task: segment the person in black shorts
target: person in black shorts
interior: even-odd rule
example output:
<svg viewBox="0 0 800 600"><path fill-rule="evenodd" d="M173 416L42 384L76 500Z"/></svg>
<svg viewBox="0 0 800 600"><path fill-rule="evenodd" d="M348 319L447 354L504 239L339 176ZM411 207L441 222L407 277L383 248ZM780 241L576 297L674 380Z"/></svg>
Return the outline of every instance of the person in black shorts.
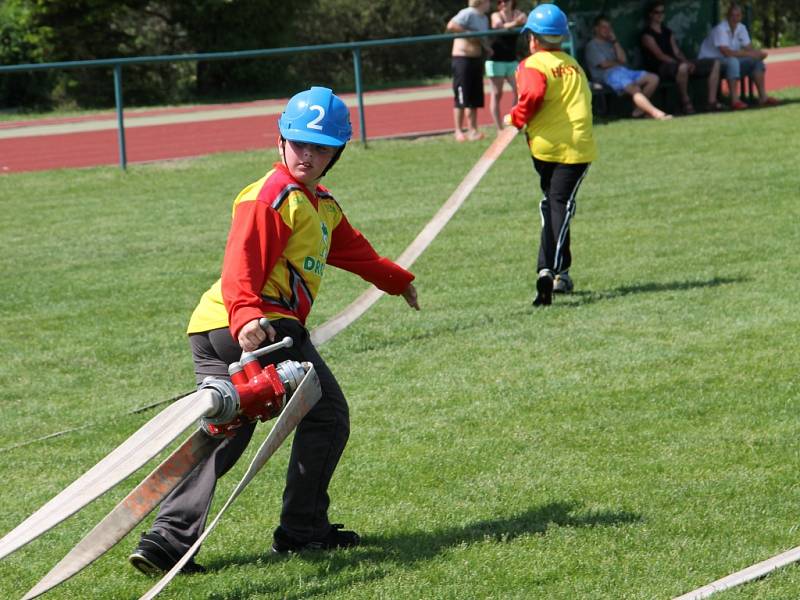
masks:
<svg viewBox="0 0 800 600"><path fill-rule="evenodd" d="M454 109L455 138L458 142L479 140L483 138L477 127L477 109L484 107L483 78L483 53L491 54L486 37L473 38L467 37L460 37L453 40L452 62L453 89L455 98ZM486 15L490 6L489 0L469 0L469 6L458 12L447 24L446 31L450 33L481 32L489 30L489 20ZM464 127L465 115L467 123L466 131Z"/></svg>
<svg viewBox="0 0 800 600"><path fill-rule="evenodd" d="M690 78L707 78L707 110L720 110L723 106L717 101L717 95L720 72L719 60L709 59L688 60L678 46L673 32L663 24L665 13L665 4L659 0L648 4L646 20L647 24L641 36L644 66L645 70L657 73L662 80L674 80L677 85L684 114L693 114L695 110L688 92L688 82Z"/></svg>

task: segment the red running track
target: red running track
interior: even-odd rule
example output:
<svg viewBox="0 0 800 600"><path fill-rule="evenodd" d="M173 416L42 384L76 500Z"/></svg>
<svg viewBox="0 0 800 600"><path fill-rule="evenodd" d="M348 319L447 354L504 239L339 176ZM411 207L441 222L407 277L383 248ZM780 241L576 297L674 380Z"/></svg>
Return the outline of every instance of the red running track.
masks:
<svg viewBox="0 0 800 600"><path fill-rule="evenodd" d="M278 140L277 115L258 117L243 117L186 123L167 123L153 126L129 127L125 129L127 157L131 163L190 157L219 152L264 149L273 147ZM0 139L0 171L5 173L120 164L116 129L104 130ZM383 104L365 107L365 120L368 139L377 138L422 135L452 130L452 99L438 98L431 100L404 101L400 104ZM355 126L354 141L360 138L358 111L351 108L351 118ZM482 110L480 125L489 125L491 121L487 110Z"/></svg>
<svg viewBox="0 0 800 600"><path fill-rule="evenodd" d="M258 103L137 111L126 114L126 138L127 160L132 163L191 157L220 152L254 150L272 148L277 141L277 115L249 116L178 123L168 123L170 116L185 115L200 111L224 111L232 108L282 105L282 100ZM16 137L0 138L0 173L8 173L119 164L118 134L115 128L98 131L85 131L25 136L25 127L71 124L80 130L81 124L101 119L114 120L114 114L32 121L0 123L0 133L18 129ZM445 85L415 91L437 91L440 96L433 99L409 99L409 89L374 93L386 103L369 105L365 108L366 129L369 138L399 137L431 134L452 131L452 100ZM800 85L800 58L768 64L767 84L770 91ZM163 124L135 127L129 126L142 116L163 118ZM360 139L358 111L351 109L351 118L355 126L354 140ZM492 125L487 107L479 112L479 125ZM770 51L770 55L799 54L800 47ZM504 113L510 108L510 95L507 89L501 106ZM399 96L397 102L386 102L393 95Z"/></svg>

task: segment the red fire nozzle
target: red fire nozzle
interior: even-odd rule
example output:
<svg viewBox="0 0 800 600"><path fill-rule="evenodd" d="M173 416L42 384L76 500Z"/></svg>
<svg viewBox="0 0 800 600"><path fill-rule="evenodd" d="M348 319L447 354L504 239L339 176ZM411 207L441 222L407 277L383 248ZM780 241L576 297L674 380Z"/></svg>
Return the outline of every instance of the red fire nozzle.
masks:
<svg viewBox="0 0 800 600"><path fill-rule="evenodd" d="M231 379L240 397L240 413L251 420L259 419L263 421L269 420L279 414L283 406L286 390L276 369L273 365L268 365L262 369L258 360L252 360L243 365L243 370L232 374Z"/></svg>

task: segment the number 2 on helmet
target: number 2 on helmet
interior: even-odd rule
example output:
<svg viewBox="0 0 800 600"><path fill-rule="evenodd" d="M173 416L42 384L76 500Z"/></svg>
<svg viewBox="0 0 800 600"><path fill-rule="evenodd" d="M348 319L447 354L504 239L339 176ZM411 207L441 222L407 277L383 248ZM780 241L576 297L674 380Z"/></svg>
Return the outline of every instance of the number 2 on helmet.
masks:
<svg viewBox="0 0 800 600"><path fill-rule="evenodd" d="M324 128L318 123L323 120L325 115L325 109L319 105L312 105L308 109L318 112L318 116L307 123L307 128L310 129L321 130Z"/></svg>

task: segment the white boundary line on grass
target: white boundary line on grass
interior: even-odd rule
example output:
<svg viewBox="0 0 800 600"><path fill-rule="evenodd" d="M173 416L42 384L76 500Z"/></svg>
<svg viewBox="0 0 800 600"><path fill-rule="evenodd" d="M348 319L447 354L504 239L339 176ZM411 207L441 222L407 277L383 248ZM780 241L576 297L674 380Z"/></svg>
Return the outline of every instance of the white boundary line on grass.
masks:
<svg viewBox="0 0 800 600"><path fill-rule="evenodd" d="M396 261L402 267L409 268L435 238L456 212L489 169L508 146L519 131L513 127L507 127L501 132L468 173L448 199ZM313 330L311 334L312 343L316 346L323 344L352 323L367 311L384 293L375 287L371 287L341 312Z"/></svg>
<svg viewBox="0 0 800 600"><path fill-rule="evenodd" d="M716 592L728 589L762 577L779 568L800 560L800 546L792 549L715 581L683 595L673 598L673 600L698 600L709 597Z"/></svg>

